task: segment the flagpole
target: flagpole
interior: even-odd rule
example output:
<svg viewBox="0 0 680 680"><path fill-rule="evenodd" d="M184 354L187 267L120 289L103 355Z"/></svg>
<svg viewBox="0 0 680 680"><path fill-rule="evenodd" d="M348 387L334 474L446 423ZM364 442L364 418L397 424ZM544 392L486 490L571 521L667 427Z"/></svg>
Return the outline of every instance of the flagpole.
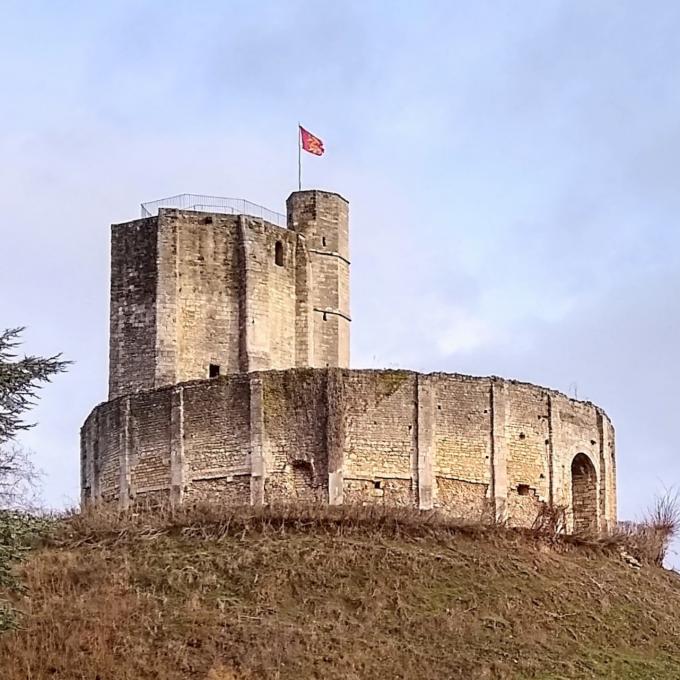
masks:
<svg viewBox="0 0 680 680"><path fill-rule="evenodd" d="M298 143L298 188L301 192L301 126L299 121L298 123L297 139Z"/></svg>

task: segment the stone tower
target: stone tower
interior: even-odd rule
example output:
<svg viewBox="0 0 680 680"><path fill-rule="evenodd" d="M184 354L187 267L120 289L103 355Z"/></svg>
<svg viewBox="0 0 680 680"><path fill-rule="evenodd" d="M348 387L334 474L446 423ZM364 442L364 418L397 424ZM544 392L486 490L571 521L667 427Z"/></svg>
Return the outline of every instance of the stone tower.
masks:
<svg viewBox="0 0 680 680"><path fill-rule="evenodd" d="M299 367L349 367L349 321L348 202L337 194L313 190L293 193L288 200L287 229L253 216L159 208L158 215L112 226L111 249L110 349L109 398L188 381L232 373Z"/></svg>
<svg viewBox="0 0 680 680"><path fill-rule="evenodd" d="M304 237L310 262L312 286L303 285L299 289L309 292L312 314L309 324L313 343L308 352L306 360L299 361L297 365L308 365L314 367L347 367L349 363L349 266L348 203L338 194L316 191L301 191L291 194L287 202L288 228Z"/></svg>

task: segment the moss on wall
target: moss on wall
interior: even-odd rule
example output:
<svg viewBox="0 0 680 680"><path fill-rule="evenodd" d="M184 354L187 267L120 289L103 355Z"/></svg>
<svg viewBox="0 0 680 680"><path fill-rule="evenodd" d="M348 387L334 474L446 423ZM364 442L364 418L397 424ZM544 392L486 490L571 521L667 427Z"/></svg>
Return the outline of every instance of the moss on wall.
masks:
<svg viewBox="0 0 680 680"><path fill-rule="evenodd" d="M385 370L376 373L376 385L377 403L393 395L405 381L409 378L410 372L405 370Z"/></svg>

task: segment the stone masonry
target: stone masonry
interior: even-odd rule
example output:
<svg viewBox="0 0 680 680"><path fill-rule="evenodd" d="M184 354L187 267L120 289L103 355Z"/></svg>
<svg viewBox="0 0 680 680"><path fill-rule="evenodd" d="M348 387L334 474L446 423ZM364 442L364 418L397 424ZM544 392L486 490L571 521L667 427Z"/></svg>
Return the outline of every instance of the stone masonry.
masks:
<svg viewBox="0 0 680 680"><path fill-rule="evenodd" d="M337 194L315 191L293 193L288 202L288 230L247 215L230 215L160 208L158 216L112 226L111 251L109 398L201 378L221 374L296 367L347 367L349 363L349 278L347 202Z"/></svg>
<svg viewBox="0 0 680 680"><path fill-rule="evenodd" d="M349 369L349 267L347 202L336 194L302 190L288 198L288 230L249 216L161 209L157 216L112 227L112 261L109 401L94 408L81 430L82 503L115 503L124 508L137 501L165 499L177 503L208 499L226 503L257 505L276 502L369 503L432 509L474 519L492 513L522 527L531 524L543 505L565 506L570 530L603 529L616 523L614 430L604 411L592 404L571 399L555 391L515 381L459 375Z"/></svg>

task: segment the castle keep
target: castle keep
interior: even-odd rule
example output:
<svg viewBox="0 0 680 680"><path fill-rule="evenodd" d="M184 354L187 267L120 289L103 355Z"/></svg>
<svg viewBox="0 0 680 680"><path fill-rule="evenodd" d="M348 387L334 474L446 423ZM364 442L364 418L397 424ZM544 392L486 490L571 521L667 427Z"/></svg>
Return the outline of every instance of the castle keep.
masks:
<svg viewBox="0 0 680 680"><path fill-rule="evenodd" d="M218 375L298 367L347 367L349 363L349 320L348 202L334 193L297 192L288 199L288 228L281 228L254 216L199 212L160 208L157 216L112 226L109 398Z"/></svg>
<svg viewBox="0 0 680 680"><path fill-rule="evenodd" d="M83 503L115 503L124 508L139 500L169 499L172 504L207 499L225 503L260 504L283 501L381 504L440 510L472 519L490 511L516 525L530 525L543 504L565 505L570 529L605 528L616 521L614 429L602 409L542 387L491 377L349 369L349 285L348 204L340 195L319 191L298 191L289 196L285 221L207 203L190 205L191 210L160 205L156 214L112 227L109 400L94 409L81 429L81 487Z"/></svg>

